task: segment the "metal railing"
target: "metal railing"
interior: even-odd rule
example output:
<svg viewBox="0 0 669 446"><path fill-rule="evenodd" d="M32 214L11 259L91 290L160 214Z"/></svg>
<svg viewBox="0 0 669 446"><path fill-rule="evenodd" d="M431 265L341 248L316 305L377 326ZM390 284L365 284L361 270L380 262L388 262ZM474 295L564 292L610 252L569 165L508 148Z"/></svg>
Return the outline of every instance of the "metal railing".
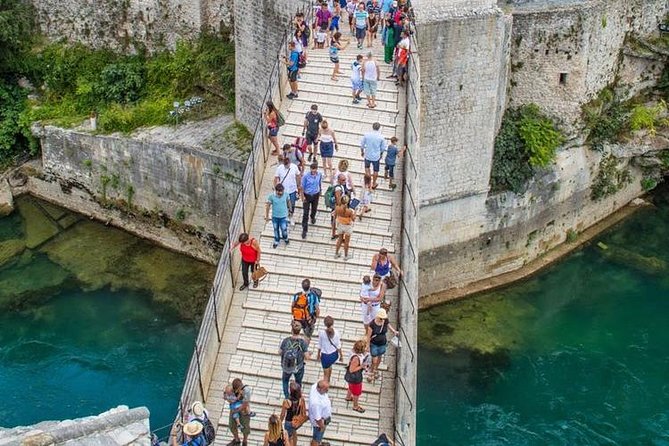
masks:
<svg viewBox="0 0 669 446"><path fill-rule="evenodd" d="M208 391L223 335L223 330L232 302L235 286L235 279L241 263L240 255L237 250L231 251L232 241L236 235L250 230L250 226L261 187L265 166L270 154L267 131L262 110L268 100L274 100L278 109L284 92L286 79L282 69L282 56L286 55L288 39L292 37L292 22L282 37L261 104L252 135L251 150L244 171L227 232L227 238L217 268L209 299L205 309L181 395L175 421L183 421L187 415L187 409L196 399L206 404ZM295 12L303 12L310 21L311 9L304 5ZM183 436L180 427L177 432L179 439Z"/></svg>

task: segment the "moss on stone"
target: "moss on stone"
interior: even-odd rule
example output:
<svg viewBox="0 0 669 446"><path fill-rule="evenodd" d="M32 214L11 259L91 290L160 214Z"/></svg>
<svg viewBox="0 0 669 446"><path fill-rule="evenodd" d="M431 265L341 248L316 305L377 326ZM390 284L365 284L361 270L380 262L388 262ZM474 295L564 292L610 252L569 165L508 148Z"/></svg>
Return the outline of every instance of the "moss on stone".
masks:
<svg viewBox="0 0 669 446"><path fill-rule="evenodd" d="M25 243L28 248L36 248L56 235L59 231L58 227L40 208L31 198L17 200L17 206L24 221Z"/></svg>
<svg viewBox="0 0 669 446"><path fill-rule="evenodd" d="M23 252L26 248L24 240L15 239L0 242L0 267L6 263Z"/></svg>
<svg viewBox="0 0 669 446"><path fill-rule="evenodd" d="M418 328L420 343L432 348L436 348L451 353L460 350L467 350L487 354L514 349L523 342L523 330L525 326L525 321L536 313L536 309L530 305L516 299L511 299L503 292L498 292L493 296L480 296L433 308L421 313Z"/></svg>

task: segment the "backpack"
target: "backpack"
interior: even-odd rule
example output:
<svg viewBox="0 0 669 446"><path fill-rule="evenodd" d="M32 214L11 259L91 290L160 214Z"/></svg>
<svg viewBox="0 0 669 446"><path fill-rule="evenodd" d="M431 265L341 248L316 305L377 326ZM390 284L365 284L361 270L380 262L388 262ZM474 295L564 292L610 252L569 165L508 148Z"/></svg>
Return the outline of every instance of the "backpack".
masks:
<svg viewBox="0 0 669 446"><path fill-rule="evenodd" d="M214 444L213 443L216 435L214 426L210 420L205 416L203 419L197 418L195 420L200 422L203 426L203 430L201 435L204 435L205 444L208 445Z"/></svg>
<svg viewBox="0 0 669 446"><path fill-rule="evenodd" d="M328 188L325 194L325 202L326 208L335 209L336 199L335 192L338 187L343 187L343 194L350 196L350 192L346 185L332 185L328 187Z"/></svg>
<svg viewBox="0 0 669 446"><path fill-rule="evenodd" d="M278 127L285 125L286 121L285 122L285 118L280 111L277 110L277 123Z"/></svg>
<svg viewBox="0 0 669 446"><path fill-rule="evenodd" d="M296 340L288 338L291 342L287 349L283 351L282 360L282 369L284 373L297 373L304 365L304 352L299 339Z"/></svg>
<svg viewBox="0 0 669 446"><path fill-rule="evenodd" d="M301 321L307 320L316 314L316 307L320 302L322 292L319 288L311 287L309 293L301 292L296 293L293 297L292 314L294 320ZM313 298L309 300L309 295L313 296Z"/></svg>

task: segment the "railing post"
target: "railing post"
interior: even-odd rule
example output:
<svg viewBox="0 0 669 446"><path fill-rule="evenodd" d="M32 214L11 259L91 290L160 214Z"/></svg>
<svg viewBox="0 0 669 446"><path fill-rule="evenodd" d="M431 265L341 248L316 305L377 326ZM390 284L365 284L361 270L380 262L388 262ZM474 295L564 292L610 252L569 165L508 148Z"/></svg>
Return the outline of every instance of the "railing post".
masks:
<svg viewBox="0 0 669 446"><path fill-rule="evenodd" d="M220 344L222 338L218 322L218 313L217 296L219 288L219 286L216 282L214 285L212 296L214 301L213 310L214 308L215 325L218 343Z"/></svg>

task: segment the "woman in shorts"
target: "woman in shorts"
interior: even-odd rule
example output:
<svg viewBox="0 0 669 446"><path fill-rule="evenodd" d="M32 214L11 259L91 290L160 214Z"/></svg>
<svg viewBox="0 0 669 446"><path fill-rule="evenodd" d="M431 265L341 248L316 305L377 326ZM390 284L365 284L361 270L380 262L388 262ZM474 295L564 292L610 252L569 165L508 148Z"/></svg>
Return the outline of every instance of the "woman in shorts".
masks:
<svg viewBox="0 0 669 446"><path fill-rule="evenodd" d="M328 175L328 172L333 173L332 159L334 155L334 151L338 150L335 132L329 126L328 121L324 120L320 123L319 137L318 135L320 155L322 158L324 175L327 179Z"/></svg>
<svg viewBox="0 0 669 446"><path fill-rule="evenodd" d="M367 343L365 339L362 339L355 342L348 366L349 372L354 373L364 369L365 357L365 352L367 348ZM362 393L363 383L348 383L348 390L346 398L346 401L352 401L353 405L352 409L357 412L364 413L365 409L359 405L359 399Z"/></svg>
<svg viewBox="0 0 669 446"><path fill-rule="evenodd" d="M339 251L342 245L344 250L344 260L346 261L350 259L349 254L349 248L350 238L353 231L353 225L355 218L355 214L354 210L349 208L349 197L345 195L341 197L341 204L337 206L334 212L336 223L337 236L335 258L341 257Z"/></svg>
<svg viewBox="0 0 669 446"><path fill-rule="evenodd" d="M341 33L338 31L334 33L334 34L329 47L329 54L330 60L334 65L334 66L331 78L334 81L338 81L337 74L343 74L339 69L339 51L344 50L349 44L348 40L343 46L340 41L341 37Z"/></svg>
<svg viewBox="0 0 669 446"><path fill-rule="evenodd" d="M334 323L334 319L330 316L326 316L323 321L326 329L320 329L318 336L318 349L317 360L320 360L323 371L323 376L326 381L330 381L332 370L332 366L339 360L343 360L343 355L341 350L342 346L339 332L333 327Z"/></svg>
<svg viewBox="0 0 669 446"><path fill-rule="evenodd" d="M279 129L278 120L278 111L274 105L272 101L267 101L266 106L267 108L265 112L265 119L268 131L268 137L270 141L274 148L271 153L274 155L278 154L280 150L277 138L278 133Z"/></svg>

